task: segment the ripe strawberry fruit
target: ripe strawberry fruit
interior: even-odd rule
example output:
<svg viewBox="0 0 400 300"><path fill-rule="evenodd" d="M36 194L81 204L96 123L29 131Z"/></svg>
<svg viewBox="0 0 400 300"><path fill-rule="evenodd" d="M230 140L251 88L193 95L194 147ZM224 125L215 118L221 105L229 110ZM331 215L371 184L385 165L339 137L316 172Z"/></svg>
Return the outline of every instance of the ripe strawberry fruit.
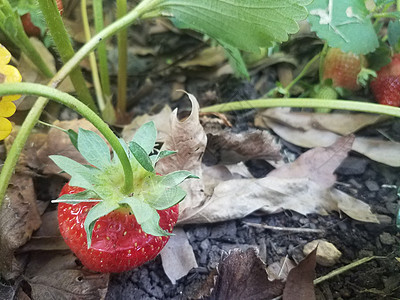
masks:
<svg viewBox="0 0 400 300"><path fill-rule="evenodd" d="M91 247L87 249L87 237L84 227L84 223L89 210L98 203L96 202L82 202L77 204L60 203L58 206L58 219L60 231L66 243L86 267L94 271L103 272L123 272L139 266L148 261L154 259L169 240L169 236L157 236L146 234L136 220L135 216L131 214L129 208L121 208L110 213L98 219L94 226ZM170 233L178 218L178 204L168 209L157 211L160 217L159 226ZM84 189L77 187L72 187L67 183L63 188L60 195L73 194L84 191Z"/></svg>
<svg viewBox="0 0 400 300"><path fill-rule="evenodd" d="M381 68L377 73L377 77L370 83L370 87L373 94L378 103L391 106L400 107L400 54L397 54L392 57L392 61L387 65Z"/></svg>
<svg viewBox="0 0 400 300"><path fill-rule="evenodd" d="M126 187L123 180L125 175L121 162L117 156L111 157L107 144L94 132L79 128L79 134L69 132L72 142L87 161L89 165L82 165L77 162L66 157L55 155L50 157L60 168L71 175L71 181L63 187L59 197L55 202L59 202L58 213L59 228L64 239L71 249L86 267L92 270L102 272L122 272L138 266L154 258L165 245L178 218L178 203L183 200L186 194L178 185L187 178L198 178L187 171L176 171L162 176L155 172L155 164L160 159L176 152L164 150L152 154L156 139L156 130L153 121L143 125L136 133L131 142L127 145L121 140L122 145L129 160L129 165L133 173L133 187Z"/></svg>
<svg viewBox="0 0 400 300"><path fill-rule="evenodd" d="M39 27L35 26L32 22L30 13L27 13L23 15L22 14L21 19L22 23L26 34L29 36L34 36L38 37L41 35L41 31ZM64 14L63 13L63 7L62 0L56 0L57 7L59 11L60 15Z"/></svg>
<svg viewBox="0 0 400 300"><path fill-rule="evenodd" d="M355 91L361 88L357 81L357 77L363 66L366 65L366 58L362 55L354 55L356 54L342 52L342 50L338 48L330 48L326 56L325 55L323 78L326 79L330 78L333 82L333 87L340 87L345 88L351 91Z"/></svg>

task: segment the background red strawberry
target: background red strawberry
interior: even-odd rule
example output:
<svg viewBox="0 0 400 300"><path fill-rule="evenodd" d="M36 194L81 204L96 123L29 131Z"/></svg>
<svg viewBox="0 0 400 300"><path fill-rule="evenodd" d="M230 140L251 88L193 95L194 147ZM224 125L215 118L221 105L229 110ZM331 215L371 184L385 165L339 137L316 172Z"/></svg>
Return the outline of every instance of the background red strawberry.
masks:
<svg viewBox="0 0 400 300"><path fill-rule="evenodd" d="M92 243L89 249L87 247L87 238L84 226L84 221L90 208L97 204L97 202L82 202L75 204L60 203L58 207L58 218L60 231L66 243L86 267L94 271L103 272L122 272L137 267L150 260L154 259L169 240L169 236L154 236L145 233L136 221L135 217L128 208L116 210L98 219L95 224L92 237ZM159 224L161 228L171 232L178 218L178 204L172 207L158 212L160 216L160 220ZM66 184L61 191L60 196L67 194L74 194L85 190L77 187L72 187Z"/></svg>
<svg viewBox="0 0 400 300"><path fill-rule="evenodd" d="M341 87L353 91L360 89L361 87L357 82L357 77L362 68L366 63L366 58L362 55L357 55L350 53L346 53L342 52L339 48L330 48L324 60L324 64L323 79L332 79L334 87Z"/></svg>
<svg viewBox="0 0 400 300"><path fill-rule="evenodd" d="M41 31L39 27L34 24L31 19L31 13L27 13L23 15L22 14L21 19L22 23L25 31L28 36L34 36L38 37L41 35ZM61 16L63 13L63 7L62 0L56 0L57 7Z"/></svg>
<svg viewBox="0 0 400 300"><path fill-rule="evenodd" d="M373 94L378 103L385 105L400 107L400 54L397 54L392 57L392 61L387 65L381 68L377 73L377 77L370 83L370 87Z"/></svg>

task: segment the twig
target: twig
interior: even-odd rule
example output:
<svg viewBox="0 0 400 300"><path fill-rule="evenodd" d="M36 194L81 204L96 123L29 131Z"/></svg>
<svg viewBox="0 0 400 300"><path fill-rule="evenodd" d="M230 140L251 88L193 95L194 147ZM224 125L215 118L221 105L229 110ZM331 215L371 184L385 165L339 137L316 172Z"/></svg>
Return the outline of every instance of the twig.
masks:
<svg viewBox="0 0 400 300"><path fill-rule="evenodd" d="M249 226L267 229L270 230L280 231L284 231L300 233L325 233L325 230L321 229L301 228L280 227L279 227L262 224L261 224L245 222L243 223Z"/></svg>

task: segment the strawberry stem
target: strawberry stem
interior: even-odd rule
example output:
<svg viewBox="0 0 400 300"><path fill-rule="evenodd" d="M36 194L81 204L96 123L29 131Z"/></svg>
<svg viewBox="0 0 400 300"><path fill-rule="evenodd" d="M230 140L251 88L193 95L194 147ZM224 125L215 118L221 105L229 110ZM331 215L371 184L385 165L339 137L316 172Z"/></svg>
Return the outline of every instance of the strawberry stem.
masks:
<svg viewBox="0 0 400 300"><path fill-rule="evenodd" d="M51 99L64 105L78 112L95 126L103 135L110 144L121 161L125 177L124 184L122 192L129 194L133 189L133 174L130 162L124 149L115 135L109 127L97 114L84 104L73 96L50 87L39 84L31 83L4 83L0 85L0 96L16 94L33 95L40 96ZM3 173L5 171L4 168L0 176L0 184L1 186L5 185ZM0 206L3 198L4 197L0 197Z"/></svg>
<svg viewBox="0 0 400 300"><path fill-rule="evenodd" d="M285 107L296 107L319 108L341 109L342 110L358 111L368 113L382 114L400 118L400 108L373 103L345 100L298 98L272 98L268 99L260 99L240 101L225 103L202 108L200 112L222 112L247 109L260 108Z"/></svg>

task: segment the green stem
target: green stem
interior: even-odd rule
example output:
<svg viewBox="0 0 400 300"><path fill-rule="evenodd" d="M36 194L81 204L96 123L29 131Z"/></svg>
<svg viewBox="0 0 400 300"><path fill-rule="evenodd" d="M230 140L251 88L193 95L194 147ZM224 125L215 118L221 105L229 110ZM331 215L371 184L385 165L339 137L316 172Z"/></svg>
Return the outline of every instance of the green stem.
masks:
<svg viewBox="0 0 400 300"><path fill-rule="evenodd" d="M91 69L93 84L94 86L98 104L100 112L103 112L105 108L105 104L100 83L96 60L95 56L93 52L92 51L89 55L89 60ZM88 18L86 0L81 0L81 12L84 32L86 41L90 40L91 36Z"/></svg>
<svg viewBox="0 0 400 300"><path fill-rule="evenodd" d="M286 86L285 90L289 93L290 89L308 72L310 68L314 63L320 57L320 53L319 53L313 57L304 67L302 70L295 79Z"/></svg>
<svg viewBox="0 0 400 300"><path fill-rule="evenodd" d="M261 99L232 102L205 107L200 110L202 112L222 112L247 109L260 108L285 107L296 107L319 108L326 108L346 110L388 115L400 118L400 108L372 103L344 100L315 99L303 98L272 98L270 99Z"/></svg>
<svg viewBox="0 0 400 300"><path fill-rule="evenodd" d="M124 17L116 21L97 34L80 49L59 71L48 84L48 86L55 87L73 70L86 55L96 48L97 45L103 40L111 36L120 29L128 26L142 16L154 10L158 3L157 1L149 0L144 0L129 13ZM4 197L13 171L18 160L18 158L32 130L48 101L48 100L42 97L39 97L25 119L16 138L13 143L8 153L1 172L0 175L0 196L1 202Z"/></svg>
<svg viewBox="0 0 400 300"><path fill-rule="evenodd" d="M127 30L125 29L119 32L117 36L118 40L118 83L117 110L122 116L126 111L126 101L127 79ZM126 15L127 11L127 0L117 0L117 18L119 19Z"/></svg>
<svg viewBox="0 0 400 300"><path fill-rule="evenodd" d="M102 133L104 137L110 144L120 160L124 171L125 176L123 192L128 193L132 191L133 187L133 172L127 154L118 139L109 127L97 114L76 98L68 94L53 88L39 84L31 83L9 83L0 85L0 97L6 95L19 94L40 96L48 98L60 103L70 108L79 113L89 121ZM1 187L4 182L0 180ZM4 197L0 197L0 206L2 198ZM0 176L3 176L3 169Z"/></svg>
<svg viewBox="0 0 400 300"><path fill-rule="evenodd" d="M0 26L5 34L9 37L11 41L15 43L25 54L38 68L45 76L50 78L54 75L31 42L25 32L22 24L19 18L12 8L10 4L7 0L0 0L0 10L3 12L0 15Z"/></svg>
<svg viewBox="0 0 400 300"><path fill-rule="evenodd" d="M102 85L103 93L106 98L111 97L111 92L109 75L108 68L107 54L106 45L105 41L101 41L99 44L97 49L99 65L100 75ZM103 5L102 1L93 1L93 10L95 29L97 33L104 29L103 14Z"/></svg>
<svg viewBox="0 0 400 300"><path fill-rule="evenodd" d="M73 48L68 34L66 30L56 4L53 0L39 0L39 4L57 49L64 64L74 56L75 52ZM96 112L99 112L92 97L86 85L84 77L80 68L76 66L71 70L70 75L71 80L80 100Z"/></svg>
<svg viewBox="0 0 400 300"><path fill-rule="evenodd" d="M319 82L322 83L324 79L323 73L324 75L324 64L325 58L329 48L327 43L325 42L322 50L321 51L320 55L319 70Z"/></svg>

